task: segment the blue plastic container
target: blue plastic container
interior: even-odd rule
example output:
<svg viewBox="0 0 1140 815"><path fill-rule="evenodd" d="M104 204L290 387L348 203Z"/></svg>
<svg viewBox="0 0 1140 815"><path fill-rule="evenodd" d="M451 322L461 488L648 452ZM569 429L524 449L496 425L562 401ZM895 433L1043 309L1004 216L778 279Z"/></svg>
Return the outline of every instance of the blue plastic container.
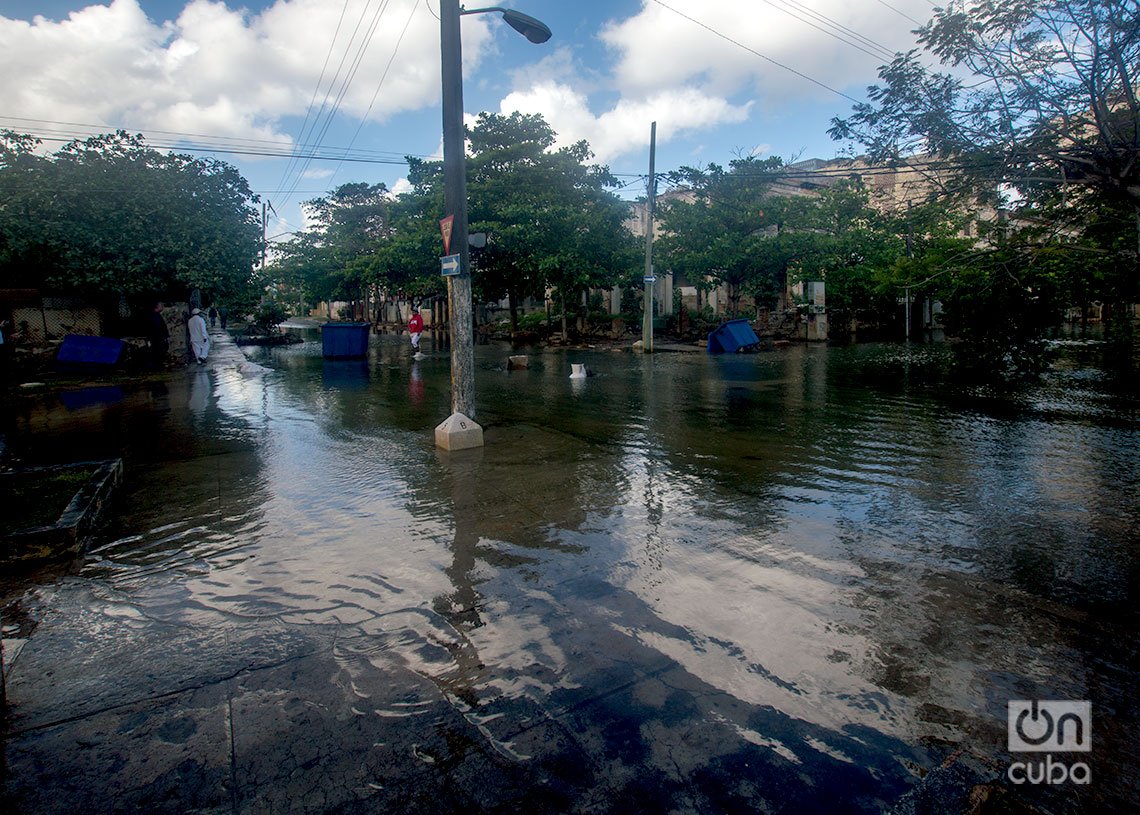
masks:
<svg viewBox="0 0 1140 815"><path fill-rule="evenodd" d="M348 359L367 357L370 324L366 323L326 323L321 327L323 356L327 359Z"/></svg>
<svg viewBox="0 0 1140 815"><path fill-rule="evenodd" d="M734 353L744 348L757 345L760 341L747 319L742 318L728 321L724 323L708 335L708 353Z"/></svg>
<svg viewBox="0 0 1140 815"><path fill-rule="evenodd" d="M74 334L67 334L58 350L56 358L57 366L63 368L97 366L113 366L118 364L123 353L124 343L120 340L113 338Z"/></svg>

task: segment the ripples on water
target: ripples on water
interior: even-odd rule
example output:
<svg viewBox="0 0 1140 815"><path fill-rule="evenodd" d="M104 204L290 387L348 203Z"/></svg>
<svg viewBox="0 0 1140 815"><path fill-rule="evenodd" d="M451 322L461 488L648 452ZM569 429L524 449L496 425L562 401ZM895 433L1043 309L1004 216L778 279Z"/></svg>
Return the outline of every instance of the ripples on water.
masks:
<svg viewBox="0 0 1140 815"><path fill-rule="evenodd" d="M907 767L932 766L956 744L1001 759L1009 698L1091 698L1096 712L1121 704L1135 623L1136 530L1140 527L1140 445L1135 402L1111 393L1101 375L1062 367L1041 386L1006 395L941 388L927 375L941 351L925 347L806 348L736 357L560 352L534 356L530 370L504 372L505 348L479 347L478 402L488 446L461 457L436 452L430 430L448 411L448 363L444 350L412 363L394 339L382 338L367 363L325 363L315 343L255 355L272 372L251 378L227 371L177 386L113 417L91 416L127 448L128 482L113 536L94 548L79 578L104 586L138 614L170 624L224 631L234 642L268 627L331 643L333 656L354 690L367 687L369 671L394 663L427 680L501 754L525 761L512 704L523 703L568 723L618 688L633 687L642 707L628 713L649 743L664 700L684 693L686 713L810 787L842 765L868 772L893 796L912 782ZM362 690L352 709L359 714L412 719L431 707L415 695L374 704ZM853 808L861 781L840 773L837 797ZM569 364L582 360L598 375L585 381L568 381ZM59 428L49 411L42 427Z"/></svg>

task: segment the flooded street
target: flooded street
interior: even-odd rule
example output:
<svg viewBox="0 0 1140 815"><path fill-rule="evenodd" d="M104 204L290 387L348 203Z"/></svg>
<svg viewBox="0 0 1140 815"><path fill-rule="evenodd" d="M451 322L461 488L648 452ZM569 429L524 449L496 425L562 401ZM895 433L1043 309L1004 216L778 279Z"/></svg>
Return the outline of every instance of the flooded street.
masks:
<svg viewBox="0 0 1140 815"><path fill-rule="evenodd" d="M253 367L223 343L210 370L174 371L164 383L21 400L2 426L9 457L36 463L122 456L126 472L110 524L78 567L4 580L7 634L28 640L9 674L5 790L10 812L700 812L875 813L888 811L931 770L962 753L1005 779L1008 700L1091 700L1091 784L1022 786L1023 799L1044 812L1124 811L1136 807L1140 776L1136 679L1140 668L1140 400L1094 364L1097 347L1073 343L1043 384L1002 394L937 384L938 346L799 347L753 355L659 354L649 357L598 350L533 352L529 370L506 371L506 345L477 346L477 400L486 448L452 454L435 450L432 428L450 413L449 355L439 347L412 361L403 338L374 336L368 361L325 361L315 332L302 345L247 350ZM570 363L585 363L596 376L569 380Z"/></svg>

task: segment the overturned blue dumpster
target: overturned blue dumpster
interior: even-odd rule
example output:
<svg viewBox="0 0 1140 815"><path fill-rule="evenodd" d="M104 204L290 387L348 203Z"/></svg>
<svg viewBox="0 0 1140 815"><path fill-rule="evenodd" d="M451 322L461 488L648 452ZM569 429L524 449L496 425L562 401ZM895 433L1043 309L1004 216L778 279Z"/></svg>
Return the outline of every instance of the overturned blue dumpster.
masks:
<svg viewBox="0 0 1140 815"><path fill-rule="evenodd" d="M321 327L323 356L327 359L347 359L362 358L367 356L370 324L364 322L344 323L330 323L325 324Z"/></svg>
<svg viewBox="0 0 1140 815"><path fill-rule="evenodd" d="M747 319L742 318L725 322L708 335L708 353L734 353L758 345L760 341Z"/></svg>
<svg viewBox="0 0 1140 815"><path fill-rule="evenodd" d="M119 363L123 353L124 344L120 339L76 334L67 334L57 352L56 359L57 368L61 370L69 370L113 367Z"/></svg>

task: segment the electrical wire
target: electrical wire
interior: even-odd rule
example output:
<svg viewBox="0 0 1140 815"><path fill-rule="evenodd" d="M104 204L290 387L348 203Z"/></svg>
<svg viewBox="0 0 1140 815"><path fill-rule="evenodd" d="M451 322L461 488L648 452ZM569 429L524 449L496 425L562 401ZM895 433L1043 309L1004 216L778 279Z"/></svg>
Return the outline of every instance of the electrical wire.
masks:
<svg viewBox="0 0 1140 815"><path fill-rule="evenodd" d="M884 0L875 0L881 5L893 11L900 16L914 23L919 26L923 26L923 23L907 14ZM932 7L935 4L931 3Z"/></svg>
<svg viewBox="0 0 1140 815"><path fill-rule="evenodd" d="M895 54L892 50L858 33L829 17L793 0L763 0L766 4L819 31L876 59L890 59ZM822 25L805 18L799 14L804 14L819 21ZM825 26L836 29L835 31L828 30ZM875 49L873 52L865 46Z"/></svg>
<svg viewBox="0 0 1140 815"><path fill-rule="evenodd" d="M859 100L820 81L800 71L774 59L732 38L705 23L686 14L660 0L651 0L655 3L732 44L828 91L859 105Z"/></svg>
<svg viewBox="0 0 1140 815"><path fill-rule="evenodd" d="M418 154L413 151L352 149L341 147L323 147L313 144L296 144L266 139L243 138L160 130L144 130L124 125L114 126L6 116L0 116L0 122L20 122L20 131L45 141L64 142L76 141L105 134L110 130L121 130L140 133L147 141L148 146L164 149L185 149L200 152L211 152L292 157L313 154L316 160L344 160L366 161L373 160L379 163L404 163L404 159L410 155L422 158L431 158L426 154ZM41 127L27 127L31 123L41 123ZM171 137L156 140L155 135Z"/></svg>
<svg viewBox="0 0 1140 815"><path fill-rule="evenodd" d="M345 0L332 38L329 44L319 77L314 88L296 140L300 144L305 141L305 134L312 112L314 105L335 47L348 6L349 0ZM285 183L294 166L295 162L290 160L282 175L281 184Z"/></svg>
<svg viewBox="0 0 1140 815"><path fill-rule="evenodd" d="M365 33L361 39L345 76L341 83L335 99L331 105L327 104L333 88L360 29L370 4L365 4L344 54L338 66L337 72L322 103L321 112L328 106L328 112L315 138L315 143L319 147L326 135L354 79L367 48L371 41L381 18L389 4L388 0L382 0L376 9ZM290 186L297 187L312 161L303 157L297 169L295 180ZM292 197L291 193L284 196L287 203ZM320 121L320 112L317 119Z"/></svg>
<svg viewBox="0 0 1140 815"><path fill-rule="evenodd" d="M351 149L360 133L373 107L409 27L418 6L413 3L410 7L410 11L380 78L367 108L351 137L347 149ZM338 164L331 176L335 178L342 165Z"/></svg>

